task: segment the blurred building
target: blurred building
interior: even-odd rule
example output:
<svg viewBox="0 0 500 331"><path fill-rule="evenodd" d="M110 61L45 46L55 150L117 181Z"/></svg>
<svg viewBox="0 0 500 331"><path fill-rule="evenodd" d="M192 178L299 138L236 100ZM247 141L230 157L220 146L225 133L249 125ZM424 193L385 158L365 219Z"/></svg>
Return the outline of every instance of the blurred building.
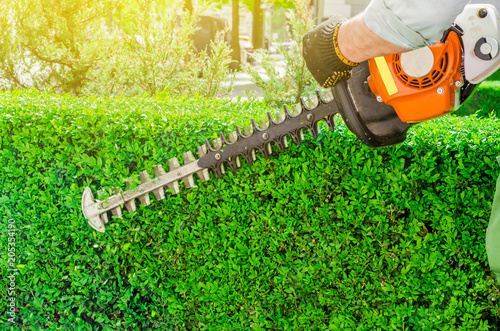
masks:
<svg viewBox="0 0 500 331"><path fill-rule="evenodd" d="M348 18L354 16L363 11L370 2L370 0L313 0L312 4L314 16L318 18L318 22L321 22L325 20L329 17L334 14L340 14Z"/></svg>
<svg viewBox="0 0 500 331"><path fill-rule="evenodd" d="M252 14L244 5L240 3L239 16L239 31L241 35L251 36L252 30ZM215 9L210 9L204 12L204 15L208 15L219 18L225 19L228 23L229 27L233 26L232 25L232 5L228 4Z"/></svg>
<svg viewBox="0 0 500 331"><path fill-rule="evenodd" d="M329 17L334 14L340 14L349 18L363 11L371 0L311 0L311 8L312 16L316 18L318 23L320 23ZM269 38L278 41L284 41L289 40L289 35L286 30L287 21L285 15L286 10L274 7L272 2L262 3L263 17L263 27L264 39ZM239 31L242 36L252 37L252 13L242 4L240 4L239 16ZM232 23L232 6L228 4L209 10L203 14L226 20L230 28Z"/></svg>

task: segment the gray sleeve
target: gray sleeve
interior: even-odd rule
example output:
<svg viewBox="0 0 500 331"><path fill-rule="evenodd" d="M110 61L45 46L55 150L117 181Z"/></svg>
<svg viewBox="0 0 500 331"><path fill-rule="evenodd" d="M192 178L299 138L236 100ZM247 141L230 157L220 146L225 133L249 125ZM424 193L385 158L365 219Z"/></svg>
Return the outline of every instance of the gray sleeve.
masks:
<svg viewBox="0 0 500 331"><path fill-rule="evenodd" d="M364 12L363 17L368 28L383 39L395 45L409 49L414 49L433 44L441 38L443 31L450 27L457 16L462 12L464 7L471 0L372 0Z"/></svg>

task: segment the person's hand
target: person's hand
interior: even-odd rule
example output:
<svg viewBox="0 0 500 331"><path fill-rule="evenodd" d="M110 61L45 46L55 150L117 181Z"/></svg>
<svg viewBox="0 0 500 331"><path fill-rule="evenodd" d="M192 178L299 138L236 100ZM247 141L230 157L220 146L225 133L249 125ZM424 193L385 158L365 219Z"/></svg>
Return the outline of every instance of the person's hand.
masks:
<svg viewBox="0 0 500 331"><path fill-rule="evenodd" d="M339 28L342 23L347 20L343 17L338 15L332 17L305 34L303 38L303 56L307 66L313 77L322 87L327 88L334 86L340 79L349 79L351 69L358 64L351 61L344 57L340 51L337 40Z"/></svg>

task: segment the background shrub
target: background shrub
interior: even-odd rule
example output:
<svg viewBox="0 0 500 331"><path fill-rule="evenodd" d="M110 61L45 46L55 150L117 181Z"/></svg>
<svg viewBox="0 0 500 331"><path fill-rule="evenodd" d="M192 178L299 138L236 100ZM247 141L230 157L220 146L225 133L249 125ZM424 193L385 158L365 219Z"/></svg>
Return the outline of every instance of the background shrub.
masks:
<svg viewBox="0 0 500 331"><path fill-rule="evenodd" d="M124 186L122 179L193 149L206 138L216 138L218 131L232 131L235 124L248 125L251 117L263 117L267 109L261 104L186 98L78 98L27 91L0 94L0 165L0 213L2 217L1 250L7 249L7 219L15 219L17 228L16 250L20 273L16 280L17 329L80 329L100 326L104 329L263 329L404 330L500 330L500 292L487 265L484 241L498 167L494 159L500 152L498 134L500 123L496 118L458 117L448 116L413 127L406 143L376 151L361 145L340 121L335 132L323 132L317 140L308 137L300 147L292 143L287 151L265 160L260 156L253 167L244 165L238 174L228 173L223 179L210 181L159 202L110 221L103 235L88 227L79 208L83 188ZM2 303L8 299L6 277L0 277ZM6 322L6 305L0 305L1 323ZM1 255L2 271L7 270L6 256Z"/></svg>
<svg viewBox="0 0 500 331"><path fill-rule="evenodd" d="M134 0L118 1L114 0L98 1L20 0L4 0L0 6L0 35L2 39L0 46L0 88L4 89L33 87L39 90L48 90L58 93L69 93L75 95L131 96L145 94L152 95L158 92L165 92L172 95L195 94L208 97L227 95L231 87L224 83L229 73L230 51L223 39L215 40L210 51L194 54L192 37L199 13L190 14L182 11L182 3L169 2L160 7L157 1L149 0L144 1Z"/></svg>
<svg viewBox="0 0 500 331"><path fill-rule="evenodd" d="M242 66L243 71L251 75L252 81L262 90L264 103L272 107L281 106L284 104L294 104L298 103L300 97L310 97L320 87L313 78L307 67L302 55L302 38L304 34L312 29L314 25L312 20L308 1L302 0L293 1L295 8L294 10L288 10L286 16L292 41L286 49L282 44L278 44L278 52L282 57L282 59L274 56L263 50L257 50L254 55L265 73L264 76L258 68L249 66ZM252 91L247 91L247 95L255 101L256 96L252 94ZM283 61L283 67L276 66L278 61Z"/></svg>
<svg viewBox="0 0 500 331"><path fill-rule="evenodd" d="M94 0L88 1L79 0L71 1L50 0L46 1L34 0L6 0L1 3L0 22L0 28L2 39L0 46L0 73L2 88L22 88L33 87L42 90L50 87L57 91L79 94L81 90L89 81L90 72L96 67L103 50L108 48L109 43L101 26L104 22L104 18L110 9L116 6L119 2L112 0L98 1Z"/></svg>

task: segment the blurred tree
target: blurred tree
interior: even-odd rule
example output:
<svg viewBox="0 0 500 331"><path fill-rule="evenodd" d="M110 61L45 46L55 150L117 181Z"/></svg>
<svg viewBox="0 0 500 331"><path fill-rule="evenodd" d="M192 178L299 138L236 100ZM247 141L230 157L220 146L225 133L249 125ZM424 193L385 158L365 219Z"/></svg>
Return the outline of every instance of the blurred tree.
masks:
<svg viewBox="0 0 500 331"><path fill-rule="evenodd" d="M2 2L7 8L0 13L0 28L2 39L0 46L0 73L8 87L25 88L29 86L33 86L39 89L50 87L57 91L71 92L78 95L88 78L88 72L94 67L101 56L101 46L107 42L106 37L101 28L111 8L115 8L118 0L75 0L71 1L49 0L3 0Z"/></svg>
<svg viewBox="0 0 500 331"><path fill-rule="evenodd" d="M239 40L239 0L232 0L232 20L231 37L232 59L233 61L231 65L231 70L238 70L241 63L241 52Z"/></svg>
<svg viewBox="0 0 500 331"><path fill-rule="evenodd" d="M193 13L193 7L192 0L185 0L184 5L184 9L186 9L189 13Z"/></svg>
<svg viewBox="0 0 500 331"><path fill-rule="evenodd" d="M153 95L158 92L165 92L171 95L198 95L209 97L227 94L227 88L223 83L227 77L230 58L228 46L223 35L219 34L209 41L209 47L203 47L195 53L193 48L195 32L200 26L195 23L200 20L199 12L204 8L199 4L192 15L186 11L183 2L164 1L165 7L160 7L157 0L126 0L129 5L123 7L120 27L113 36L113 44L100 63L101 70L92 72L94 82L87 90L90 94L123 95L144 94Z"/></svg>
<svg viewBox="0 0 500 331"><path fill-rule="evenodd" d="M162 90L175 95L197 94L211 97L226 92L226 87L221 82L225 81L230 60L229 50L223 39L213 40L209 57L206 53L192 54L193 33L199 13L190 14L183 10L183 4L163 0L165 11L161 10L161 0L1 0L0 8L0 88L4 89L33 87L39 90L49 89L57 93L112 95L154 94Z"/></svg>
<svg viewBox="0 0 500 331"><path fill-rule="evenodd" d="M264 26L262 5L269 1L263 0L242 0L243 4L252 12L252 42L255 49L264 48L263 39L264 35L263 24ZM274 0L273 3L273 7L275 8L294 9L295 5L293 0Z"/></svg>
<svg viewBox="0 0 500 331"><path fill-rule="evenodd" d="M254 6L253 4L252 17L253 20L252 25L252 41L254 49L259 49L263 48L263 12L261 6L262 3L261 0L253 0Z"/></svg>

